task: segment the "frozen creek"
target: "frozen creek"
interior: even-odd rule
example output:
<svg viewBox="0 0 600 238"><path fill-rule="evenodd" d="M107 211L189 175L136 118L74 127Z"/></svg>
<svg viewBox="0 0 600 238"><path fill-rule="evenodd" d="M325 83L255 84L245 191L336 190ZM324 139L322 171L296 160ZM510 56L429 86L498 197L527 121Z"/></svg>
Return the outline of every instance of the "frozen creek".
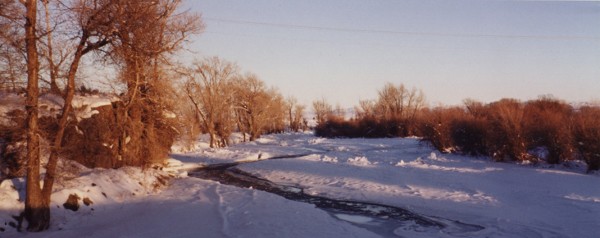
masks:
<svg viewBox="0 0 600 238"><path fill-rule="evenodd" d="M328 213L333 217L359 227L369 230L385 237L399 237L407 231L415 232L440 233L456 236L467 235L472 232L483 230L483 226L468 224L439 217L429 217L414 213L406 209L387 205L364 201L340 200L326 197L307 194L301 186L277 184L249 173L237 168L238 165L246 163L258 163L262 161L280 159L292 159L310 155L312 154L298 154L296 155L275 156L266 159L255 161L214 164L190 171L188 176L215 181L224 184L263 191L278 195L290 200L312 204Z"/></svg>

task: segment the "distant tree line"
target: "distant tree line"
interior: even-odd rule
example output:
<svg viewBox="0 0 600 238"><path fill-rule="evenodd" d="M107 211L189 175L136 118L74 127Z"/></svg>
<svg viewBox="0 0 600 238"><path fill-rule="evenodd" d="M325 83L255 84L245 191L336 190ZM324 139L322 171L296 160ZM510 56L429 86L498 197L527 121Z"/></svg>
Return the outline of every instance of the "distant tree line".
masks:
<svg viewBox="0 0 600 238"><path fill-rule="evenodd" d="M185 79L182 87L187 103L182 103L180 110L189 112L182 112L181 115L187 115L186 128L183 129L188 133L187 138L193 141L202 133L207 133L209 137L209 144L211 148L229 146L232 132L241 132L244 141L253 141L259 138L262 134L282 132L288 128L295 132L306 129L303 116L304 106L298 104L296 99L291 97L286 100L275 88L268 88L265 83L252 73L241 74L238 65L216 57L210 57L195 62L192 66L181 69Z"/></svg>
<svg viewBox="0 0 600 238"><path fill-rule="evenodd" d="M375 101L360 101L359 106L355 107L355 115L349 119L335 115L333 108L323 100L317 101L313 104L318 124L315 129L315 135L324 137L353 138L359 137L369 138L417 136L430 143L440 151L477 155L490 156L497 161L528 161L535 162L543 159L552 165L573 160L584 160L588 166L588 170L600 170L600 107L592 105L574 107L550 96L544 96L534 100L523 102L513 99L504 99L486 104L471 100L465 100L464 106L427 108L423 93L414 89L408 90L402 85L397 86L386 84Z"/></svg>

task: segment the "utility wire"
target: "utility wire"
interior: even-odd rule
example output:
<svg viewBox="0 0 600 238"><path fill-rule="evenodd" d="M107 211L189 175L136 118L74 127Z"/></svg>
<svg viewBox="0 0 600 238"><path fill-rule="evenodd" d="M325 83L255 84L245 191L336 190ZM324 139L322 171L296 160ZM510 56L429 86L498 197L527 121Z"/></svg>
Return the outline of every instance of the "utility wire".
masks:
<svg viewBox="0 0 600 238"><path fill-rule="evenodd" d="M560 40L585 40L600 41L600 37L592 36L553 35L526 35L504 34L479 34L457 33L447 33L425 32L399 31L388 30L366 29L342 28L334 27L316 26L278 23L236 20L217 18L204 18L204 20L227 23L249 25L254 25L275 27L293 29L303 29L325 31L350 32L359 33L388 34L408 35L417 36L427 36L450 37L486 38L524 39Z"/></svg>

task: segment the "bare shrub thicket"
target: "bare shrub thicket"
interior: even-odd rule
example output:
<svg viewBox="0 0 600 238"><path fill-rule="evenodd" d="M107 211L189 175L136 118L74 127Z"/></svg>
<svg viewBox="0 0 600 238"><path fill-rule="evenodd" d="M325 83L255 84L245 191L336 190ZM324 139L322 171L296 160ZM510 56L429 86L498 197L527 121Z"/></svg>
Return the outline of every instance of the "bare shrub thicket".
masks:
<svg viewBox="0 0 600 238"><path fill-rule="evenodd" d="M177 135L173 127L175 118L170 118L162 112L145 111L144 107L135 105L127 111L133 117L140 117L141 121L131 121L125 124L120 120L125 112L122 102L116 102L111 105L101 107L96 109L99 113L91 117L69 125L65 134L65 140L71 141L63 150L63 155L88 167L117 168L125 166L146 166L161 162L168 157L168 153Z"/></svg>
<svg viewBox="0 0 600 238"><path fill-rule="evenodd" d="M354 118L349 121L345 121L344 113L335 113L341 110L335 110L323 100L314 102L313 105L315 111L317 122L316 134L321 136L334 137L365 137L369 138L382 137L392 137L416 135L418 132L417 118L421 110L425 105L425 98L422 92L414 88L410 90L401 84L398 87L388 82L379 93L379 98L374 101L365 100L361 101L359 106L355 108L356 114Z"/></svg>
<svg viewBox="0 0 600 238"><path fill-rule="evenodd" d="M574 110L570 105L555 99L545 97L537 100L530 101L525 104L524 111L524 121L523 126L528 148L533 149L540 147L546 148L548 154L546 159L548 163L555 164L565 161L570 160L574 158L574 151L572 127L573 125L571 122L573 116Z"/></svg>
<svg viewBox="0 0 600 238"><path fill-rule="evenodd" d="M588 170L600 170L600 107L585 106L576 111L573 117L573 130L574 146L581 157L588 165Z"/></svg>
<svg viewBox="0 0 600 238"><path fill-rule="evenodd" d="M465 118L465 113L462 108L454 107L435 107L437 108L423 110L421 120L419 124L419 136L422 136L428 140L434 147L443 152L451 152L455 150L456 144L455 144L452 136L457 136L458 133L452 133L453 129L453 122L457 121L462 118Z"/></svg>
<svg viewBox="0 0 600 238"><path fill-rule="evenodd" d="M439 108L425 115L421 128L422 136L437 148L443 151L456 151L473 155L490 155L497 161L514 160L528 160L527 145L525 139L523 126L524 122L524 113L523 104L513 99L504 99L486 105L470 100L465 101L465 107Z"/></svg>
<svg viewBox="0 0 600 238"><path fill-rule="evenodd" d="M512 99L505 99L485 105L474 101L465 101L465 108L441 108L430 110L425 110L421 119L421 136L442 151L455 151L473 155L488 155L499 161L513 160L522 161L538 161L542 159L551 164L555 164L577 159L583 159L587 164L589 170L596 170L600 168L599 144L600 138L600 108L590 106L575 108L564 102L550 97L543 97L539 99L523 102Z"/></svg>
<svg viewBox="0 0 600 238"><path fill-rule="evenodd" d="M394 120L376 119L372 117L367 117L358 119L354 118L347 120L342 117L337 116L333 116L328 118L326 121L319 124L315 127L315 134L318 136L334 138L354 138L358 137L367 138L386 138L399 137L402 133L400 130L402 126L399 121Z"/></svg>
<svg viewBox="0 0 600 238"><path fill-rule="evenodd" d="M525 142L523 125L524 115L523 104L516 100L512 99L502 99L502 100L488 104L486 108L485 118L488 123L489 132L486 137L487 139L488 154L498 161L513 160L527 160L528 155Z"/></svg>
<svg viewBox="0 0 600 238"><path fill-rule="evenodd" d="M464 101L464 107L445 107L425 108L422 95L415 90L408 90L402 85L396 87L389 83L379 93L379 97L376 101L362 100L356 108L356 114L354 118L347 120L325 110L317 111L318 124L314 131L317 136L328 137L359 137L368 138L418 136L431 143L434 147L443 152L456 152L475 156L480 155L492 157L495 161L528 161L537 162L542 160L550 164L562 163L576 159L583 159L587 164L589 170L600 170L600 107L590 106L575 108L565 102L549 96L543 96L538 99L523 102L513 99L504 99L486 104L469 99ZM323 100L314 104L321 107Z"/></svg>

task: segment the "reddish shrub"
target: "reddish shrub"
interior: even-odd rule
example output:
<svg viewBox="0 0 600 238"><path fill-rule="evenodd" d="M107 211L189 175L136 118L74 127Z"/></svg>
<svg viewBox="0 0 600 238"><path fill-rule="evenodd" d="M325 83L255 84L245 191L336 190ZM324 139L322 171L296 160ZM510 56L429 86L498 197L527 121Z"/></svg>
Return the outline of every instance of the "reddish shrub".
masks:
<svg viewBox="0 0 600 238"><path fill-rule="evenodd" d="M488 126L487 121L482 118L477 118L471 115L467 115L461 118L457 118L451 122L450 128L451 137L453 142L459 151L466 154L474 155L487 155L488 149L486 145L487 131Z"/></svg>
<svg viewBox="0 0 600 238"><path fill-rule="evenodd" d="M511 99L505 99L485 105L471 100L466 102L466 109L458 107L422 109L414 120L406 120L365 115L361 118L348 121L338 118L331 119L317 126L316 132L317 136L334 137L363 137L367 138L384 137L400 137L412 135L420 136L442 152L456 151L472 155L489 155L497 161L516 160L537 160L527 151L541 147L548 150L547 163L555 164L578 158L582 159L588 164L588 170L600 170L600 107L583 107L577 110L562 101L546 97L524 103Z"/></svg>
<svg viewBox="0 0 600 238"><path fill-rule="evenodd" d="M504 161L508 159L521 161L531 159L527 152L525 141L523 135L522 120L523 122L523 106L519 101L512 99L504 99L487 105L485 116L489 124L489 128L486 141L486 146L488 149L488 154L498 161Z"/></svg>
<svg viewBox="0 0 600 238"><path fill-rule="evenodd" d="M322 137L333 138L347 138L356 137L356 131L357 126L353 123L337 117L328 117L327 119L317 125L315 129L315 135Z"/></svg>
<svg viewBox="0 0 600 238"><path fill-rule="evenodd" d="M573 130L574 144L583 160L588 164L588 171L595 170L600 170L600 107L582 107L575 113L573 121Z"/></svg>
<svg viewBox="0 0 600 238"><path fill-rule="evenodd" d="M571 120L573 111L572 107L567 104L557 100L549 98L544 98L532 101L526 103L524 109L524 117L523 126L528 148L531 149L538 147L546 147L549 153L547 159L547 163L556 164L565 161L570 160L574 158L574 151L571 127Z"/></svg>
<svg viewBox="0 0 600 238"><path fill-rule="evenodd" d="M378 118L367 116L362 118L349 120L345 120L339 117L329 117L323 122L319 123L315 129L315 134L318 136L332 138L384 138L403 137L408 136L408 121L397 118Z"/></svg>
<svg viewBox="0 0 600 238"><path fill-rule="evenodd" d="M419 127L420 129L419 135L423 137L423 139L430 142L434 147L443 152L450 152L455 150L456 145L452 137L452 125L454 121L465 116L465 111L461 108L454 107L450 108L437 108L423 111Z"/></svg>

